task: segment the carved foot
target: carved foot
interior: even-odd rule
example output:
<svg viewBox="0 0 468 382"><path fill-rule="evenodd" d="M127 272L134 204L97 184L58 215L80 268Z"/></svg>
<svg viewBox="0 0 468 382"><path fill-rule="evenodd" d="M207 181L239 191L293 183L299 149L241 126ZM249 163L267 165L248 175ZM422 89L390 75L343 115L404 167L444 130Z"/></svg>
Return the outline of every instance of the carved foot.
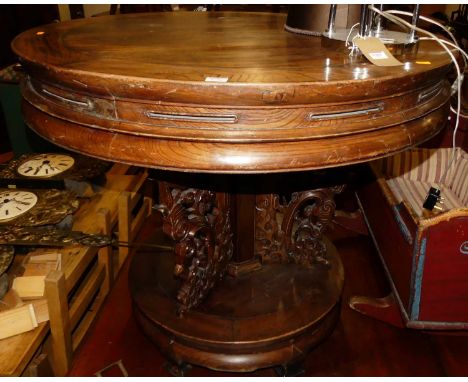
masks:
<svg viewBox="0 0 468 382"><path fill-rule="evenodd" d="M172 376L177 377L186 377L192 368L192 366L191 365L187 363L183 363L183 362L179 364L168 361L163 366Z"/></svg>
<svg viewBox="0 0 468 382"><path fill-rule="evenodd" d="M381 298L374 298L362 296L353 296L349 302L349 306L354 310L360 313L400 328L406 328L405 322L404 322L398 305L392 292L388 296Z"/></svg>
<svg viewBox="0 0 468 382"><path fill-rule="evenodd" d="M299 361L288 365L284 365L278 366L274 368L276 375L282 377L301 377L305 375L305 370L303 366L303 361Z"/></svg>

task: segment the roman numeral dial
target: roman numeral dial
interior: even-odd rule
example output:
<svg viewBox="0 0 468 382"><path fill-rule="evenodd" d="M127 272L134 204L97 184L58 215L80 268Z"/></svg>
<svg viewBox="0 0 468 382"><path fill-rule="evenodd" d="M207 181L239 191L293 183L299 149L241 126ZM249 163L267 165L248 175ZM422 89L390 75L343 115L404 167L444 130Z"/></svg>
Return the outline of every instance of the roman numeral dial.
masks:
<svg viewBox="0 0 468 382"><path fill-rule="evenodd" d="M17 171L21 175L27 177L45 178L57 175L71 168L75 162L73 157L61 154L40 154L30 158L19 165Z"/></svg>
<svg viewBox="0 0 468 382"><path fill-rule="evenodd" d="M36 194L26 191L2 191L0 194L0 222L10 220L15 218L25 213L35 206L38 200Z"/></svg>

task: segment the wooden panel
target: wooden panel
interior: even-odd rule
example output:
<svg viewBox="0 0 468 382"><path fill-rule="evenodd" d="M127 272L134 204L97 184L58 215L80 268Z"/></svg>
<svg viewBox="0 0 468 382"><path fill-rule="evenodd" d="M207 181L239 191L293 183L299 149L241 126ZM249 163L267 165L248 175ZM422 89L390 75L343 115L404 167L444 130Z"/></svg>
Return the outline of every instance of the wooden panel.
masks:
<svg viewBox="0 0 468 382"><path fill-rule="evenodd" d="M75 331L72 336L73 340L73 350L76 351L86 337L87 333L88 333L91 326L98 316L98 313L105 299L101 296L98 295L91 308L85 315L82 320L79 326Z"/></svg>
<svg viewBox="0 0 468 382"><path fill-rule="evenodd" d="M49 330L49 323L41 323L37 328L32 331L21 334L1 341L0 352L0 376L19 376L23 371L35 353L38 347L45 337Z"/></svg>
<svg viewBox="0 0 468 382"><path fill-rule="evenodd" d="M468 255L462 252L462 246L467 238L468 217L457 217L426 228L422 238L426 240L424 254L423 270L421 279L415 287L419 285L421 294L419 316L419 320L447 322L463 322L468 323Z"/></svg>
<svg viewBox="0 0 468 382"><path fill-rule="evenodd" d="M95 223L95 215L101 208L108 209L110 213L110 223L112 226L116 224L118 213L118 199L122 191L129 191L139 188L146 178L146 173L143 173L139 176L120 175L110 174L106 176L107 181L105 187L100 194L97 195L77 212L73 228L88 233L99 233Z"/></svg>
<svg viewBox="0 0 468 382"><path fill-rule="evenodd" d="M24 299L39 298L44 297L44 284L45 276L25 276L23 277L17 277L13 280L12 289L14 289L20 298Z"/></svg>
<svg viewBox="0 0 468 382"><path fill-rule="evenodd" d="M98 249L97 247L72 246L67 248L63 252L64 257L63 262L63 272L65 276L66 293L68 294L72 288L76 285L77 282L81 277L89 264L97 253Z"/></svg>
<svg viewBox="0 0 468 382"><path fill-rule="evenodd" d="M0 312L0 339L6 338L25 332L29 331L37 327L38 325L32 304L29 304L15 308L14 308Z"/></svg>
<svg viewBox="0 0 468 382"><path fill-rule="evenodd" d="M99 288L101 286L105 276L105 270L103 265L99 264L91 271L90 271L86 278L83 282L82 288L77 292L71 305L69 313L70 321L70 327L72 331L76 326L84 313L89 306L92 300Z"/></svg>

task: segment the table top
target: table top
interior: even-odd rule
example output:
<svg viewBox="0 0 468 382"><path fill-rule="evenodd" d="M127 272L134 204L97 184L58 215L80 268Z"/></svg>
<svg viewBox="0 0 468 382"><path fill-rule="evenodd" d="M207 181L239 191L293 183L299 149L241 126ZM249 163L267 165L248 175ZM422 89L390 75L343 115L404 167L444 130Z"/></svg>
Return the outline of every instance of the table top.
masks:
<svg viewBox="0 0 468 382"><path fill-rule="evenodd" d="M324 38L294 34L284 30L285 15L260 13L186 12L159 13L96 17L42 26L22 33L11 43L27 75L23 84L24 110L27 123L40 134L56 143L86 154L133 164L172 170L231 173L293 171L335 166L370 160L402 150L429 138L440 130L447 113L448 85L444 80L450 68L450 59L435 42L420 42L415 50L396 55L405 65L394 67L377 67L361 56L350 56L344 44L331 44Z"/></svg>

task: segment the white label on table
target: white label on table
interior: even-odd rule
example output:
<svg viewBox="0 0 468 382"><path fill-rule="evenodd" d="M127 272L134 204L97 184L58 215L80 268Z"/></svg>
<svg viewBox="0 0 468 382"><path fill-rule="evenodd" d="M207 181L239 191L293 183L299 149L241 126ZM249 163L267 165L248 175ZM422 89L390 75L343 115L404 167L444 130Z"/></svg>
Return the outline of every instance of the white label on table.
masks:
<svg viewBox="0 0 468 382"><path fill-rule="evenodd" d="M207 76L209 77L205 77L205 82L214 82L223 83L228 82L229 78L227 77L215 77Z"/></svg>
<svg viewBox="0 0 468 382"><path fill-rule="evenodd" d="M382 51L378 51L380 52L370 52L369 54L372 58L377 60L382 59L386 59L389 57Z"/></svg>

